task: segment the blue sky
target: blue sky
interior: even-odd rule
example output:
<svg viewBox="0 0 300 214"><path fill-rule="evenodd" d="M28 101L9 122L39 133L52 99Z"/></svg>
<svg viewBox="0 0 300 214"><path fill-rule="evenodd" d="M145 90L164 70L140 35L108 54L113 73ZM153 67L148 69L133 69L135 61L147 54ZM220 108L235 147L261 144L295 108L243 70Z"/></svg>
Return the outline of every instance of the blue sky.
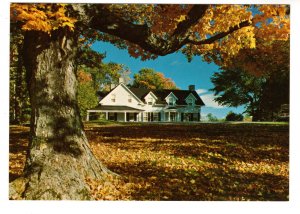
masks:
<svg viewBox="0 0 300 214"><path fill-rule="evenodd" d="M188 85L195 85L196 89L206 106L202 108L202 116L211 113L219 118L224 118L229 111L231 110L237 113L241 113L244 111L244 107L230 108L218 105L213 99L214 98L213 93L208 90L214 86L209 79L213 73L218 71L218 66L213 63L208 64L208 63L202 61L200 57L196 57L189 63L183 54L179 53L170 54L166 56L160 57L154 60L141 61L140 59L136 59L130 56L126 50L121 50L109 43L103 42L95 42L92 47L93 49L102 53L106 51L106 57L103 61L106 63L111 62L119 63L128 66L131 72L131 78L133 78L133 74L137 73L141 68L151 68L162 73L167 77L172 79L180 89L188 89Z"/></svg>

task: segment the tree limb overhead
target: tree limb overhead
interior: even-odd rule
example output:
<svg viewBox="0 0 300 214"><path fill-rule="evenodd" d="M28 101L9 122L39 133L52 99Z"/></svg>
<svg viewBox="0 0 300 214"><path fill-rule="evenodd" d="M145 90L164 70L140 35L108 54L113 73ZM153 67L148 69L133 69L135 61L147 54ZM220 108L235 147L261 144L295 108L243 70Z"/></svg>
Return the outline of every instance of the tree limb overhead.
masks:
<svg viewBox="0 0 300 214"><path fill-rule="evenodd" d="M164 38L153 33L147 24L138 24L128 21L109 10L105 4L91 4L86 6L88 7L87 14L89 18L89 26L94 29L112 35L119 37L130 42L138 45L145 50L157 55L163 56L175 52L185 45L190 44L198 45L209 44L228 35L233 32L243 27L251 25L250 21L245 21L236 26L231 27L228 31L217 34L208 39L197 41L190 39L190 28L197 24L204 15L209 6L210 5L199 4L192 7L183 21L179 22L173 33L165 37Z"/></svg>

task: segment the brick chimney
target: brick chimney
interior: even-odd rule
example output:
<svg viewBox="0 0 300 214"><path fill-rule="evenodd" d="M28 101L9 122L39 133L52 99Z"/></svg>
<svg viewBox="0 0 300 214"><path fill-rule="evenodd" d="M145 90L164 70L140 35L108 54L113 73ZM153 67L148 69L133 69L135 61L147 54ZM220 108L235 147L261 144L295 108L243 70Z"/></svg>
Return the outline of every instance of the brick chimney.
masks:
<svg viewBox="0 0 300 214"><path fill-rule="evenodd" d="M189 91L195 91L195 85L189 85Z"/></svg>

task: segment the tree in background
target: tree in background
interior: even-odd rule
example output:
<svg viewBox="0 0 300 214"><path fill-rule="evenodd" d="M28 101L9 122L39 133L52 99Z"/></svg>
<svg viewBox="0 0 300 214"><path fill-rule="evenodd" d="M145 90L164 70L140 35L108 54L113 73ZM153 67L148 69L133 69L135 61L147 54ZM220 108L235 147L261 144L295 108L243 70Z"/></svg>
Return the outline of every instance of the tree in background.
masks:
<svg viewBox="0 0 300 214"><path fill-rule="evenodd" d="M265 82L266 81L264 77L257 77L245 72L238 69L239 68L231 69L221 68L221 71L212 75L211 80L214 85L214 88L211 89L217 97L216 96L215 101L224 106L237 107L241 105L246 105L246 111L253 116L253 120L257 120L260 109L260 99L262 92L262 87Z"/></svg>
<svg viewBox="0 0 300 214"><path fill-rule="evenodd" d="M87 108L88 109L95 107L98 103L98 98L96 95L96 91L93 86L93 82L92 78L90 74L85 72L82 70L81 69L78 73L78 92L77 96L78 104L81 116L84 118L86 115Z"/></svg>
<svg viewBox="0 0 300 214"><path fill-rule="evenodd" d="M135 87L139 88L156 89L177 89L177 88L173 80L169 78L167 78L161 73L149 68L143 68L136 74L134 74L134 78L132 86Z"/></svg>
<svg viewBox="0 0 300 214"><path fill-rule="evenodd" d="M21 31L15 28L16 29L11 29L15 32L12 34L10 34L10 110L9 108L10 116L10 123L19 124L26 122L29 122L30 118L30 104L28 92L26 82L26 74L23 62L23 58L22 54L23 48L23 36Z"/></svg>
<svg viewBox="0 0 300 214"><path fill-rule="evenodd" d="M130 80L130 76L129 76L131 72L129 68L125 65L112 62L108 63L102 63L100 67L100 71L96 72L89 72L91 73L94 80L94 83L97 84L95 88L97 88L98 91L102 91L107 92L111 90L111 86L113 85L117 85L119 82L120 78L122 78L124 84L126 85L130 84L131 78Z"/></svg>
<svg viewBox="0 0 300 214"><path fill-rule="evenodd" d="M289 104L290 100L289 92L290 86L289 82L290 78L290 74L284 70L279 70L277 71L269 74L267 82L264 84L263 88L263 92L261 98L261 119L264 120L277 120L279 115L278 115L282 105L287 104Z"/></svg>
<svg viewBox="0 0 300 214"><path fill-rule="evenodd" d="M264 69L264 76L266 76L267 80L263 86L263 90L261 98L261 120L278 120L278 114L283 104L289 104L290 86L290 41L289 40L285 41L275 41L270 47L264 55L256 62L261 64L257 66L262 70Z"/></svg>
<svg viewBox="0 0 300 214"><path fill-rule="evenodd" d="M243 121L244 118L242 114L237 114L231 111L226 115L225 121Z"/></svg>
<svg viewBox="0 0 300 214"><path fill-rule="evenodd" d="M218 96L215 100L220 104L235 107L242 105L246 106L246 112L252 116L254 121L259 120L274 120L282 104L289 104L289 40L285 41L273 41L272 44L268 44L260 39L258 48L251 50L246 49L240 51L228 66L221 67L220 72L214 73L211 79L215 87L211 89Z"/></svg>
<svg viewBox="0 0 300 214"><path fill-rule="evenodd" d="M76 60L80 42L91 43L97 40L107 41L120 48L127 49L130 55L134 57L139 57L143 60L150 59L155 59L158 55L162 56L175 52L182 52L190 60L195 56L200 56L207 61L213 61L219 64L226 65L242 48L256 48L256 38L262 38L267 41L282 40L287 40L289 36L289 7L285 5L259 5L253 10L250 5L208 5L202 4L196 5L136 4L21 4L13 3L11 7L11 22L24 33L23 58L27 79L31 104L31 119L29 151L26 162L24 176L10 185L10 197L15 197L15 185L20 184L25 187L20 194L26 199L62 199L85 200L91 198L86 178L95 179L103 179L103 174L110 173L96 158L92 153L84 132L77 101Z"/></svg>
<svg viewBox="0 0 300 214"><path fill-rule="evenodd" d="M218 120L218 118L211 113L210 113L206 115L208 116L207 117L208 121L213 122L217 122Z"/></svg>

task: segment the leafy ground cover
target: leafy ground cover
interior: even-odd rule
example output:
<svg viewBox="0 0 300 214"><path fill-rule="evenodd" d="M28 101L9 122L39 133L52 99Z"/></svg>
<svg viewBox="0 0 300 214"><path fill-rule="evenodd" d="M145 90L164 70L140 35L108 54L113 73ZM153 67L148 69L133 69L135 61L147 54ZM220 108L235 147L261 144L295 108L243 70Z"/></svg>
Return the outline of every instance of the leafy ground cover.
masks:
<svg viewBox="0 0 300 214"><path fill-rule="evenodd" d="M289 128L287 124L237 124L233 123L201 124L113 124L107 125L88 123L85 128L93 152L110 170L121 176L116 177L110 176L104 181L97 181L87 178L87 182L90 184L92 192L96 200L259 200L284 201L288 200L289 188ZM10 181L22 174L27 146L28 128L24 127L12 126L10 130Z"/></svg>

